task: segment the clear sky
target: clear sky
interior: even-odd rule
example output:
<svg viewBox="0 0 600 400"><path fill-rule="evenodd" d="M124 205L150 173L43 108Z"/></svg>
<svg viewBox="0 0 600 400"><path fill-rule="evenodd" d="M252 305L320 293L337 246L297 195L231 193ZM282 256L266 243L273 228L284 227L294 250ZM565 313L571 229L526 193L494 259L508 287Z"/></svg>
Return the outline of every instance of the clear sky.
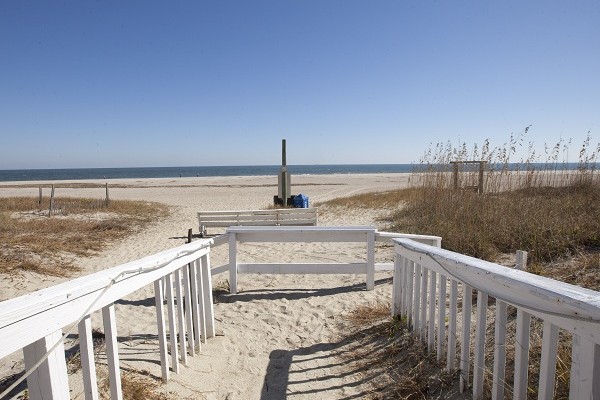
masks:
<svg viewBox="0 0 600 400"><path fill-rule="evenodd" d="M6 0L0 1L0 169L212 165L279 165L281 138L287 138L288 164L416 163L432 142L475 143L489 137L494 147L507 141L511 132L518 133L531 124L527 138L541 150L545 141L554 144L560 137L573 139L573 162L588 131L595 144L600 138L600 1L355 1L345 0L247 1L46 1Z"/></svg>

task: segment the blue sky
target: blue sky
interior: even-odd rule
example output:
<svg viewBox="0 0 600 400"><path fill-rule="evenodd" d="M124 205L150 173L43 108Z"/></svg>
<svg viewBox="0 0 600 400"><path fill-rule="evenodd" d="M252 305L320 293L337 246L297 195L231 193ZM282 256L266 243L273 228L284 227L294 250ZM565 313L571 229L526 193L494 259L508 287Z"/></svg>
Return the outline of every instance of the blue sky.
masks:
<svg viewBox="0 0 600 400"><path fill-rule="evenodd" d="M0 2L0 169L212 165L255 165L280 163L280 139L288 139L288 164L416 163L432 142L480 143L487 137L497 147L531 124L526 140L533 141L540 152L546 142L552 144L561 138L573 138L571 161L575 161L579 147L589 132L595 144L600 136L600 5L597 1L424 2L420 1L162 1L28 1L6 0Z"/></svg>

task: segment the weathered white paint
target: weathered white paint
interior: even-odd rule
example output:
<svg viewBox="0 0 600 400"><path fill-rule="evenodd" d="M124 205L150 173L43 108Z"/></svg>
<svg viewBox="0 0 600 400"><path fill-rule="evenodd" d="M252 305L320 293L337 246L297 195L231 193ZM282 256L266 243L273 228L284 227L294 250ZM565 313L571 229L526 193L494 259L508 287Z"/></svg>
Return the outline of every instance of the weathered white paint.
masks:
<svg viewBox="0 0 600 400"><path fill-rule="evenodd" d="M194 343L195 347L197 351L201 351L201 319L199 307L199 292L203 289L198 287L198 277L200 264L198 259L193 262L189 265L190 273L191 304L191 308L193 319Z"/></svg>
<svg viewBox="0 0 600 400"><path fill-rule="evenodd" d="M435 271L429 271L430 281L429 285L430 289L428 293L429 295L428 326L428 349L431 353L434 349L435 343L435 325L436 321L435 317L436 301L436 281L437 279Z"/></svg>
<svg viewBox="0 0 600 400"><path fill-rule="evenodd" d="M483 396L483 389L485 366L485 348L486 326L488 295L484 292L478 291L477 296L477 313L476 330L474 350L473 390L473 399L481 399Z"/></svg>
<svg viewBox="0 0 600 400"><path fill-rule="evenodd" d="M84 395L86 400L97 400L99 397L98 392L96 371L94 359L94 353L92 333L91 323L91 319L88 314L78 325L78 329L80 354L84 387Z"/></svg>
<svg viewBox="0 0 600 400"><path fill-rule="evenodd" d="M520 309L517 309L517 316L515 342L515 361L514 384L513 397L515 400L527 398L529 353L530 339L530 314Z"/></svg>
<svg viewBox="0 0 600 400"><path fill-rule="evenodd" d="M177 328L175 302L173 290L173 274L168 274L165 278L167 307L169 323L169 330L172 366L174 372L178 374L180 370L179 361L179 353L177 337Z"/></svg>
<svg viewBox="0 0 600 400"><path fill-rule="evenodd" d="M573 335L572 360L570 378L570 399L600 399L600 379L598 379L600 372L600 346L597 344L582 338L577 335Z"/></svg>
<svg viewBox="0 0 600 400"><path fill-rule="evenodd" d="M103 324L105 336L107 362L109 377L110 395L111 399L122 400L122 391L120 375L117 334L114 304L106 305L102 310Z"/></svg>
<svg viewBox="0 0 600 400"><path fill-rule="evenodd" d="M181 275L182 273L181 269L176 271L175 272L175 277L176 299L178 322L179 341L180 345L181 360L184 365L188 365L187 342L186 329L184 309L184 296L182 286L182 279Z"/></svg>
<svg viewBox="0 0 600 400"><path fill-rule="evenodd" d="M447 371L452 373L455 369L456 361L456 344L458 339L457 328L457 313L458 309L457 305L458 287L458 281L451 279L450 286L449 322L448 331L448 339L447 362Z"/></svg>
<svg viewBox="0 0 600 400"><path fill-rule="evenodd" d="M161 361L161 369L163 382L167 381L169 377L169 369L167 353L166 331L164 317L164 309L163 300L164 296L163 279L158 279L154 282L155 296L155 305L157 320L159 347L159 353Z"/></svg>
<svg viewBox="0 0 600 400"><path fill-rule="evenodd" d="M366 290L370 291L374 289L374 284L375 276L374 278L375 270L375 230L374 230L367 233L367 252L366 275Z"/></svg>
<svg viewBox="0 0 600 400"><path fill-rule="evenodd" d="M201 258L203 285L203 300L205 315L206 335L207 339L215 336L214 314L213 305L212 280L210 272L210 254L206 254Z"/></svg>
<svg viewBox="0 0 600 400"><path fill-rule="evenodd" d="M230 294L236 294L237 292L237 244L237 235L233 232L229 232L229 276Z"/></svg>
<svg viewBox="0 0 600 400"><path fill-rule="evenodd" d="M545 321L543 331L543 336L542 351L540 365L539 385L538 396L539 400L549 399L554 397L554 388L556 367L558 339L558 328L550 323Z"/></svg>
<svg viewBox="0 0 600 400"><path fill-rule="evenodd" d="M197 213L201 235L206 234L206 227L254 226L314 226L318 225L318 208L293 208L291 209L246 210L220 211L205 211Z"/></svg>
<svg viewBox="0 0 600 400"><path fill-rule="evenodd" d="M461 346L460 367L460 377L459 390L461 394L468 389L469 382L470 362L470 342L471 322L472 300L472 288L469 286L463 283L462 316L463 317Z"/></svg>
<svg viewBox="0 0 600 400"><path fill-rule="evenodd" d="M506 335L507 313L507 307L506 303L500 300L496 300L496 306L494 348L493 380L492 387L492 400L504 400L505 376L506 354Z"/></svg>
<svg viewBox="0 0 600 400"><path fill-rule="evenodd" d="M30 370L48 352L52 350L50 354L44 362L27 378L27 382L29 391L29 399L34 400L45 400L50 399L57 400L65 400L70 399L69 390L68 377L65 358L64 347L62 340L62 331L58 330L30 344L23 348L25 368Z"/></svg>
<svg viewBox="0 0 600 400"><path fill-rule="evenodd" d="M185 317L187 336L188 347L188 351L191 356L195 356L196 352L195 350L196 348L194 335L193 316L192 303L191 299L190 276L190 270L189 265L185 265L181 270L182 275L183 279L183 296L185 312Z"/></svg>
<svg viewBox="0 0 600 400"><path fill-rule="evenodd" d="M437 350L437 361L441 362L443 358L443 350L445 341L446 333L445 326L446 328L446 302L447 280L446 276L441 274L440 277L439 287L438 310L438 317Z"/></svg>

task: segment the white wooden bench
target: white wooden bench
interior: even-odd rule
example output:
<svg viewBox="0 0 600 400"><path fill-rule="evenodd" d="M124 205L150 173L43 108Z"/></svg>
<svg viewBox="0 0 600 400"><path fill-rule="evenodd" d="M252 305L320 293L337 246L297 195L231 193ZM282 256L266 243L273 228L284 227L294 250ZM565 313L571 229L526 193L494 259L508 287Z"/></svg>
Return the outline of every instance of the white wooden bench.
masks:
<svg viewBox="0 0 600 400"><path fill-rule="evenodd" d="M203 211L197 213L199 224L201 237L206 236L206 228L211 227L252 226L316 226L318 223L318 208L293 208L289 209L246 210L218 211Z"/></svg>

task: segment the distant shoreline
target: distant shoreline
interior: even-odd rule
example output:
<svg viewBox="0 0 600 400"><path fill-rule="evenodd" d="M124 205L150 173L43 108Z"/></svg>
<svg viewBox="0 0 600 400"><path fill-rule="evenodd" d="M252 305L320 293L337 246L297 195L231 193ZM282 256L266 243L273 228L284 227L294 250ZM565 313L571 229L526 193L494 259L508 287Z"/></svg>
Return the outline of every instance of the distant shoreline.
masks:
<svg viewBox="0 0 600 400"><path fill-rule="evenodd" d="M146 167L124 168L85 168L63 169L34 169L0 170L0 182L82 180L168 178L212 177L257 176L270 176L277 175L280 169L280 165L266 165L262 166L201 166L179 167ZM414 164L354 164L352 165L289 165L288 169L292 175L358 174L397 173L411 173L414 168Z"/></svg>

